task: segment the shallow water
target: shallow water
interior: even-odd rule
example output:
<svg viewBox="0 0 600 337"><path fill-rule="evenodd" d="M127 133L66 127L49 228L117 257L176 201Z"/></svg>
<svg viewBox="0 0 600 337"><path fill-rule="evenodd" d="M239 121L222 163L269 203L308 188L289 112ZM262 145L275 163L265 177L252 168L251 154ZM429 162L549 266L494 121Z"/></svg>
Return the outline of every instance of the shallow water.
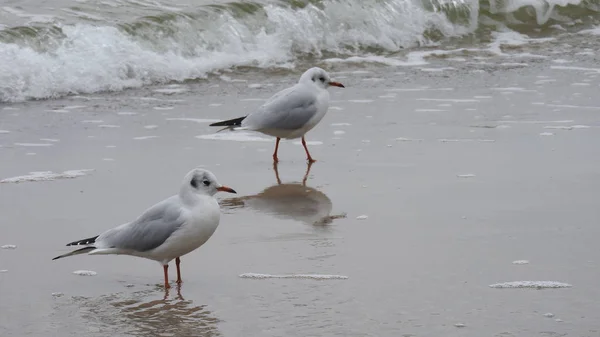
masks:
<svg viewBox="0 0 600 337"><path fill-rule="evenodd" d="M316 163L308 171L302 147L292 141L282 142L277 173L271 163L272 141L253 141L238 135L226 140L215 137L209 121L238 116L261 104L259 100L294 82L295 78L251 73L171 86L152 86L120 93L72 96L64 99L3 105L0 138L0 180L43 171L54 180L9 180L0 184L0 244L17 246L0 250L0 335L5 336L107 336L227 336L250 335L273 336L527 336L538 335L597 336L600 329L597 237L600 127L598 90L600 74L592 58L564 48L544 52L549 58L520 60L524 65L506 65L506 56L495 56L479 65L452 60L433 60L426 68L445 68L437 73L414 67L335 67L333 77L346 85L346 89L331 89L333 107L320 125L307 136ZM154 262L123 256L79 256L53 262L49 259L68 250L64 244L131 220L150 205L176 192L183 174L199 164L213 171L221 182L239 191L236 197L219 195L223 213L220 227L205 246L182 258L183 287L166 293L162 288L162 269ZM490 285L516 281L561 282L572 287L497 289ZM247 273L277 276L302 275L329 275L335 278L246 278ZM94 271L96 276L76 275L74 271ZM64 179L64 172L86 172ZM554 62L569 57L571 64Z"/></svg>

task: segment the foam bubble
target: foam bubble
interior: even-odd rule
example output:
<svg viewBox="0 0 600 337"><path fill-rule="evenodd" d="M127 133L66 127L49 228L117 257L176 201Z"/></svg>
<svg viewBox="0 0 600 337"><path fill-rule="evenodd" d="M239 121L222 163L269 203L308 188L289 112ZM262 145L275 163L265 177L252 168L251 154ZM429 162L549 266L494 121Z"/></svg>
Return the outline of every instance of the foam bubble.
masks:
<svg viewBox="0 0 600 337"><path fill-rule="evenodd" d="M494 288L534 288L538 289L549 288L567 288L573 286L570 284L553 281L514 281L512 282L497 283L489 286L489 287Z"/></svg>
<svg viewBox="0 0 600 337"><path fill-rule="evenodd" d="M357 99L353 100L348 100L348 102L355 103L369 103L373 102L373 100L365 99Z"/></svg>
<svg viewBox="0 0 600 337"><path fill-rule="evenodd" d="M334 135L340 135L345 134L345 131L341 130L336 130L332 133L334 133Z"/></svg>
<svg viewBox="0 0 600 337"><path fill-rule="evenodd" d="M158 125L147 125L143 127L146 129L150 129L148 130L153 129L159 128L158 127Z"/></svg>
<svg viewBox="0 0 600 337"><path fill-rule="evenodd" d="M15 143L13 144L17 146L30 147L46 147L53 146L53 144L47 143Z"/></svg>
<svg viewBox="0 0 600 337"><path fill-rule="evenodd" d="M158 136L150 135L152 136L142 136L132 138L135 140L145 140L154 138L158 138Z"/></svg>
<svg viewBox="0 0 600 337"><path fill-rule="evenodd" d="M519 265L529 264L529 261L527 260L516 260L512 262L512 264Z"/></svg>
<svg viewBox="0 0 600 337"><path fill-rule="evenodd" d="M349 126L352 124L348 123L332 123L331 126Z"/></svg>
<svg viewBox="0 0 600 337"><path fill-rule="evenodd" d="M368 215L360 215L355 218L358 220L366 220L368 217Z"/></svg>
<svg viewBox="0 0 600 337"><path fill-rule="evenodd" d="M82 169L80 170L68 170L61 173L54 173L51 171L44 171L32 172L28 175L19 176L0 180L0 183L20 183L25 182L46 181L50 181L58 179L70 179L87 175L87 173L92 171L95 169Z"/></svg>
<svg viewBox="0 0 600 337"><path fill-rule="evenodd" d="M543 136L553 136L554 134L555 133L547 132L543 132L538 135Z"/></svg>
<svg viewBox="0 0 600 337"><path fill-rule="evenodd" d="M152 108L155 110L171 110L175 108L171 106L165 107L163 107L157 106Z"/></svg>
<svg viewBox="0 0 600 337"><path fill-rule="evenodd" d="M0 130L0 134L4 134L9 133L11 132L7 130Z"/></svg>
<svg viewBox="0 0 600 337"><path fill-rule="evenodd" d="M296 279L307 279L320 280L343 279L348 279L348 276L340 275L311 274L269 274L249 273L245 273L238 276L241 278L260 279L276 278L279 279L285 279L289 278Z"/></svg>
<svg viewBox="0 0 600 337"><path fill-rule="evenodd" d="M97 272L89 270L75 270L77 271L73 271L73 274L81 276L93 276L97 275Z"/></svg>
<svg viewBox="0 0 600 337"><path fill-rule="evenodd" d="M103 124L102 125L98 125L99 128L120 128L120 126L119 125Z"/></svg>
<svg viewBox="0 0 600 337"><path fill-rule="evenodd" d="M40 140L42 141L55 142L59 142L59 139L45 138L41 138Z"/></svg>
<svg viewBox="0 0 600 337"><path fill-rule="evenodd" d="M0 249L8 249L13 250L17 248L17 245L9 244L5 245L0 246Z"/></svg>

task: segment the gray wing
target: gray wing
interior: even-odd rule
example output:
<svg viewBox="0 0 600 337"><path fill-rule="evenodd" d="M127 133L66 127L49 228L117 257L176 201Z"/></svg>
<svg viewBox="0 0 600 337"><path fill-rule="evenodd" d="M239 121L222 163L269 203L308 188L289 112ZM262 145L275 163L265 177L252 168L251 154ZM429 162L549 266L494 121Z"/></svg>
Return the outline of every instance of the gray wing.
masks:
<svg viewBox="0 0 600 337"><path fill-rule="evenodd" d="M178 196L173 196L153 206L132 222L120 226L103 233L96 241L111 248L128 249L139 252L143 252L154 249L163 243L177 230L185 223L185 218L182 213L182 209L178 200Z"/></svg>
<svg viewBox="0 0 600 337"><path fill-rule="evenodd" d="M317 112L317 95L311 90L305 90L303 86L296 86L286 89L278 93L263 105L256 111L252 113L242 122L242 126L253 130L272 129L293 130L298 129L305 125Z"/></svg>

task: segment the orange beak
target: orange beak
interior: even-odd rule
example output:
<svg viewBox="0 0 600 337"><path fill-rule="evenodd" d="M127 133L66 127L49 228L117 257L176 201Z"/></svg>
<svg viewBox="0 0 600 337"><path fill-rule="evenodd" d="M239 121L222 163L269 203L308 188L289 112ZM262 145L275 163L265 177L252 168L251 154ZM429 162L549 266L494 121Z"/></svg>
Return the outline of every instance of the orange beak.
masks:
<svg viewBox="0 0 600 337"><path fill-rule="evenodd" d="M222 187L218 187L217 190L219 191L231 193L237 194L237 192L231 188L226 186L220 186Z"/></svg>
<svg viewBox="0 0 600 337"><path fill-rule="evenodd" d="M343 88L344 88L346 87L342 84L338 82L334 82L332 81L328 83L331 86L335 86Z"/></svg>

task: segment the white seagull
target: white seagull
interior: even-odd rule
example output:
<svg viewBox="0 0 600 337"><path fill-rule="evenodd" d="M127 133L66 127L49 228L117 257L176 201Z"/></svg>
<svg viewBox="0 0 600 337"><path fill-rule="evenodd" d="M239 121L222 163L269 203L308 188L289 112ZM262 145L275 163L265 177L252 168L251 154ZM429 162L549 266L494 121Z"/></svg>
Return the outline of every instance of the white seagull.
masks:
<svg viewBox="0 0 600 337"><path fill-rule="evenodd" d="M94 237L72 242L66 246L77 246L81 245L85 247L54 258L53 260L65 257L87 253L91 255L99 255L110 254L135 256L153 260L163 264L165 288L170 288L168 277L168 263L175 259L177 270L177 283L181 284L180 257L193 251L201 246L212 236L219 224L220 218L220 206L213 196L219 191L236 193L233 189L219 184L213 173L207 170L196 168L186 174L178 194L170 197L156 204L145 211L138 218L131 222L123 224Z"/></svg>
<svg viewBox="0 0 600 337"><path fill-rule="evenodd" d="M257 131L277 138L273 158L274 162L278 162L278 147L281 138L288 139L302 138L302 142L309 162L315 162L308 150L304 135L318 124L328 111L330 94L326 89L331 86L344 87L341 83L332 81L326 71L317 67L313 67L302 74L297 84L281 91L274 95L255 111L245 116L211 124L209 126L223 126L235 130L244 130Z"/></svg>

